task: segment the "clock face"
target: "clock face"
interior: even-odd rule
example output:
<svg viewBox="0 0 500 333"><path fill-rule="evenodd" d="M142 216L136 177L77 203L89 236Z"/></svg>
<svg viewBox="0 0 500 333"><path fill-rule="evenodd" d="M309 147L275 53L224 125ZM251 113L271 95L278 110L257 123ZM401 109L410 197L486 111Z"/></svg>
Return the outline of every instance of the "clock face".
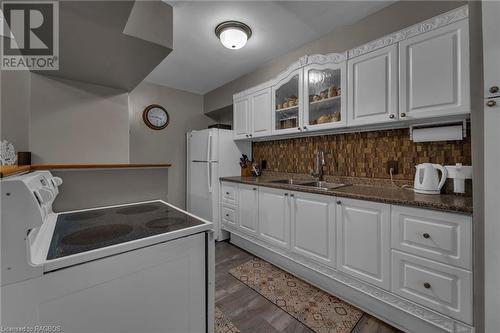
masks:
<svg viewBox="0 0 500 333"><path fill-rule="evenodd" d="M169 116L166 110L162 107L158 105L149 105L144 111L143 115L143 119L148 127L158 130L165 128L169 122Z"/></svg>

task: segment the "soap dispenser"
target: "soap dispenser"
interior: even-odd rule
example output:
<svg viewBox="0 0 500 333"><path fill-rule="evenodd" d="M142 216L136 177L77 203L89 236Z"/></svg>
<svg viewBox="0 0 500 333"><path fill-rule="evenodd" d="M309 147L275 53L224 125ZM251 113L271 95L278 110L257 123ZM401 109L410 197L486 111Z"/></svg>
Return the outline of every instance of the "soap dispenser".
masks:
<svg viewBox="0 0 500 333"><path fill-rule="evenodd" d="M472 166L463 166L460 162L455 165L445 166L448 172L448 178L453 179L454 191L456 193L461 194L465 193L465 179L472 179Z"/></svg>

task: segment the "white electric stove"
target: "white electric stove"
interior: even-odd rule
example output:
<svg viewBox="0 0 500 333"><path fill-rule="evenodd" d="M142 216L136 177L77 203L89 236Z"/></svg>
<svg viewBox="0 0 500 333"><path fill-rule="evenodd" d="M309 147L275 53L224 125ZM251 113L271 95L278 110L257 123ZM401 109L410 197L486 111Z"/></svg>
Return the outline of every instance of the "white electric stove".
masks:
<svg viewBox="0 0 500 333"><path fill-rule="evenodd" d="M46 170L30 173L1 180L1 274L2 327L23 328L46 326L52 330L64 332L213 332L214 244L211 223L160 200L56 213L52 211L52 204L58 194L62 179L53 176Z"/></svg>

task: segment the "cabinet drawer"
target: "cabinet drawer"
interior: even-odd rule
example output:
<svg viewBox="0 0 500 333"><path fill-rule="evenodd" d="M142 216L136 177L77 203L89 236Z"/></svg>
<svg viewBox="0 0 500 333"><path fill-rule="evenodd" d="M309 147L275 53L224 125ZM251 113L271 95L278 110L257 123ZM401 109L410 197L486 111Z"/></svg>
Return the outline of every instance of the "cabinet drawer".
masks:
<svg viewBox="0 0 500 333"><path fill-rule="evenodd" d="M444 314L472 325L472 273L468 271L426 259L392 250L392 292L406 298Z"/></svg>
<svg viewBox="0 0 500 333"><path fill-rule="evenodd" d="M234 183L230 183L224 182L222 184L222 201L226 203L229 203L235 205L238 203L238 197L237 192L238 194L237 188L238 185Z"/></svg>
<svg viewBox="0 0 500 333"><path fill-rule="evenodd" d="M472 240L471 221L471 217L467 215L441 212L397 206L393 206L392 211L392 248L400 250L444 263L462 267L470 270L472 266L472 251L471 244Z"/></svg>
<svg viewBox="0 0 500 333"><path fill-rule="evenodd" d="M236 208L228 206L223 206L222 209L222 218L223 222L228 224L235 225L237 224L237 215Z"/></svg>

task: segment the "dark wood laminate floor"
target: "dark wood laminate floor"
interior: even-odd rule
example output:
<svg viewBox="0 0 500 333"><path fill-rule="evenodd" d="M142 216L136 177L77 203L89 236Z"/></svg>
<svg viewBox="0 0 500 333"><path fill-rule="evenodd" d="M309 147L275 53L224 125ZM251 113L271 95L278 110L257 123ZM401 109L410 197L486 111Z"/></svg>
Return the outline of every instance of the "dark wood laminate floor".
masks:
<svg viewBox="0 0 500 333"><path fill-rule="evenodd" d="M251 254L227 242L218 242L216 246L216 274L215 278L216 286L215 296L216 304L230 321L243 333L276 333L280 332L287 333L313 333L310 329L277 306L229 274L229 270L245 262L253 257ZM394 333L400 331L365 313L351 333Z"/></svg>

